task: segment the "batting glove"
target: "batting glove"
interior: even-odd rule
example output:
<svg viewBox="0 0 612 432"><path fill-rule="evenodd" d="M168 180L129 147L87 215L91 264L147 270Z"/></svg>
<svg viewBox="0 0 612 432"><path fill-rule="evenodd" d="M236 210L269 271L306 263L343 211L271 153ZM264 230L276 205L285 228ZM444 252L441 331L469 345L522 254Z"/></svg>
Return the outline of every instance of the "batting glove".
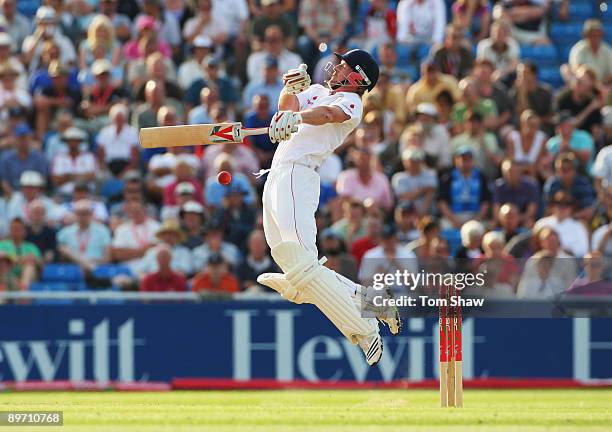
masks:
<svg viewBox="0 0 612 432"><path fill-rule="evenodd" d="M307 64L302 64L296 69L292 69L283 75L284 89L286 93L294 95L299 93L305 90L309 87L311 83L311 79L307 71Z"/></svg>
<svg viewBox="0 0 612 432"><path fill-rule="evenodd" d="M302 119L301 114L290 111L278 111L273 117L269 127L269 134L270 138L273 143L288 140L291 136L293 132L297 132L297 125L301 123Z"/></svg>

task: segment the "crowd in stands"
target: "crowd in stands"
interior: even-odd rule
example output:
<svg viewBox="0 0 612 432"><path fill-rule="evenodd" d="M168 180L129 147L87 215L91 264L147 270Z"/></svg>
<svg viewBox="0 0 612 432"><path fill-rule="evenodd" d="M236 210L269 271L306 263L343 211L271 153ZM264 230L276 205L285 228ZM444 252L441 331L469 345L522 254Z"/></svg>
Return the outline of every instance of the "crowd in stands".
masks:
<svg viewBox="0 0 612 432"><path fill-rule="evenodd" d="M78 281L67 289L113 289L155 291L197 291L226 293L265 290L255 282L258 274L276 270L262 232L261 193L265 179L252 174L269 167L276 147L265 134L249 138L242 144L144 149L139 146L138 130L145 127L240 121L247 127L268 126L283 86L282 73L305 62L314 82L324 82L326 63L337 61L333 53L360 47L371 51L382 67L377 87L364 95L364 121L320 168L319 247L331 268L369 285L374 273L437 260L461 259L470 271L488 271L488 288L501 296L531 298L570 292L612 293L607 262L612 253L612 12L606 2L579 0L173 0L0 0L0 290L48 289L54 280ZM223 186L215 180L221 169L233 174L231 185ZM76 268L77 278L61 278Z"/></svg>

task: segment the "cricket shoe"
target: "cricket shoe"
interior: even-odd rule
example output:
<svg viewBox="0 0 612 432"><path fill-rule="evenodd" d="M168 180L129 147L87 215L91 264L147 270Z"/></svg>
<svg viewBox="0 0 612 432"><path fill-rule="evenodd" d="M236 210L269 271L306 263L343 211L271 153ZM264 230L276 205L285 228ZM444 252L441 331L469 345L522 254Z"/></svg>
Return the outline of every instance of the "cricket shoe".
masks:
<svg viewBox="0 0 612 432"><path fill-rule="evenodd" d="M375 318L380 322L386 325L389 329L392 335L396 335L400 333L402 325L400 314L398 308L395 306L376 306L373 301L374 297L384 295L387 299L392 296L388 293L381 293L372 289L361 286L361 290L356 292L353 298L355 305L361 312L363 317L368 317Z"/></svg>
<svg viewBox="0 0 612 432"><path fill-rule="evenodd" d="M357 342L364 353L367 362L370 366L374 366L379 362L382 357L383 351L383 342L381 336L377 333L370 336L363 337Z"/></svg>

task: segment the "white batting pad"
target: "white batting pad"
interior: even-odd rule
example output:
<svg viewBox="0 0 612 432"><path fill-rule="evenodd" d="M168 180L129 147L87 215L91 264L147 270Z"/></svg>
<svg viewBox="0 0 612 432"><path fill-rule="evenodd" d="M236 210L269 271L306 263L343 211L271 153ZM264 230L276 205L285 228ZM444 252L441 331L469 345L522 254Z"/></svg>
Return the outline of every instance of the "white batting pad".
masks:
<svg viewBox="0 0 612 432"><path fill-rule="evenodd" d="M295 242L284 242L272 249L272 255L276 262L285 273L285 277L303 298L307 302L316 305L352 343L356 344L359 338L375 334L378 330L377 325L362 318L351 297L345 285L334 272L322 266L317 259L316 255Z"/></svg>

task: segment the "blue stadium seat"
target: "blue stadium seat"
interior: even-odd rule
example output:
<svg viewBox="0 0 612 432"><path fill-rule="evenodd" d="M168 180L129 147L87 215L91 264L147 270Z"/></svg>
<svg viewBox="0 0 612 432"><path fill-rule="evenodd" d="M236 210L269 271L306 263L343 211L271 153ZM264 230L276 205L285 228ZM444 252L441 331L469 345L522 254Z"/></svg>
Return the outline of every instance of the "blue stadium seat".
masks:
<svg viewBox="0 0 612 432"><path fill-rule="evenodd" d="M103 264L96 267L93 273L93 276L99 278L112 278L118 275L122 275L133 276L130 268L125 265L121 264Z"/></svg>
<svg viewBox="0 0 612 432"><path fill-rule="evenodd" d="M600 17L604 24L612 24L612 4L609 4L606 9L602 11L600 11Z"/></svg>
<svg viewBox="0 0 612 432"><path fill-rule="evenodd" d="M79 283L83 282L84 278L83 273L79 266L74 264L48 264L44 266L40 281L47 282Z"/></svg>
<svg viewBox="0 0 612 432"><path fill-rule="evenodd" d="M549 84L554 88L559 88L563 86L564 82L559 69L558 65L555 66L543 67L539 69L539 76L540 80Z"/></svg>
<svg viewBox="0 0 612 432"><path fill-rule="evenodd" d="M530 60L540 66L551 65L557 64L559 60L558 52L554 45L546 45L544 46L521 46L520 55L522 59Z"/></svg>
<svg viewBox="0 0 612 432"><path fill-rule="evenodd" d="M565 45L559 48L559 59L561 63L567 63L569 60L569 55L573 45Z"/></svg>
<svg viewBox="0 0 612 432"><path fill-rule="evenodd" d="M587 19L595 17L595 10L592 3L588 2L582 2L570 1L569 6L569 15L571 20L579 21L583 21Z"/></svg>
<svg viewBox="0 0 612 432"><path fill-rule="evenodd" d="M412 48L402 44L399 44L396 46L397 62L398 67L402 67L410 64L410 59L412 51Z"/></svg>
<svg viewBox="0 0 612 432"><path fill-rule="evenodd" d="M431 49L431 46L427 45L424 45L420 46L417 52L417 58L419 62L420 62L428 57Z"/></svg>
<svg viewBox="0 0 612 432"><path fill-rule="evenodd" d="M552 23L550 30L550 36L557 45L573 44L582 38L582 31L583 23Z"/></svg>
<svg viewBox="0 0 612 432"><path fill-rule="evenodd" d="M24 15L29 18L33 18L38 8L41 4L41 0L20 0L16 2L17 4L17 8L18 12Z"/></svg>
<svg viewBox="0 0 612 432"><path fill-rule="evenodd" d="M111 178L111 179L104 180L100 188L100 192L101 196L105 198L105 200L109 200L116 197L121 196L123 191L124 183L121 179L115 179Z"/></svg>

